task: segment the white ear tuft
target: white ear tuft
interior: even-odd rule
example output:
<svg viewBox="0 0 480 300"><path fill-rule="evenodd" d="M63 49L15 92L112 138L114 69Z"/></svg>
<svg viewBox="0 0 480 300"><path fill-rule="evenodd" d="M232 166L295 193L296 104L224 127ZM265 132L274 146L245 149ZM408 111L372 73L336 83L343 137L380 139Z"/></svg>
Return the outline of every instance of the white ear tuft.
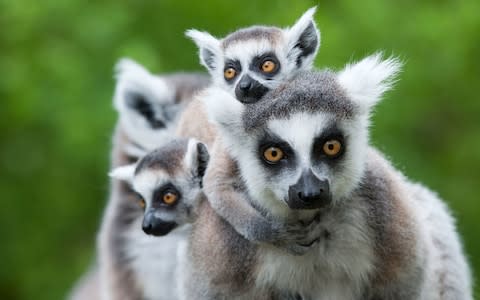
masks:
<svg viewBox="0 0 480 300"><path fill-rule="evenodd" d="M382 60L382 53L379 52L365 58L357 63L349 64L338 74L338 79L341 86L346 90L349 97L361 106L366 113L380 100L384 92L390 90L395 82L396 75L400 72L402 65L401 61L397 57L392 57Z"/></svg>
<svg viewBox="0 0 480 300"><path fill-rule="evenodd" d="M193 29L185 31L185 35L193 40L196 44L199 49L200 62L211 72L215 70L220 67L218 61L221 55L220 46L220 41L207 32L203 32Z"/></svg>
<svg viewBox="0 0 480 300"><path fill-rule="evenodd" d="M316 7L312 7L303 14L300 18L291 28L287 29L288 45L288 56L294 60L298 67L306 69L310 68L317 53L320 45L320 33L316 25L313 17L316 11Z"/></svg>
<svg viewBox="0 0 480 300"><path fill-rule="evenodd" d="M234 97L223 89L215 87L212 87L205 90L200 96L205 105L209 120L223 129L232 130L239 126L242 117L242 113L244 110L244 105Z"/></svg>
<svg viewBox="0 0 480 300"><path fill-rule="evenodd" d="M114 169L108 174L111 178L115 178L116 179L126 181L130 183L132 183L134 176L136 165L137 164L131 164L129 165L122 166Z"/></svg>
<svg viewBox="0 0 480 300"><path fill-rule="evenodd" d="M142 66L131 59L123 58L115 65L115 77L117 80L114 98L114 106L121 115L133 113L134 109L128 106L126 102L133 99L129 99L136 95L140 97L149 103L156 103L173 102L174 95L175 91L169 87L164 80L152 74Z"/></svg>

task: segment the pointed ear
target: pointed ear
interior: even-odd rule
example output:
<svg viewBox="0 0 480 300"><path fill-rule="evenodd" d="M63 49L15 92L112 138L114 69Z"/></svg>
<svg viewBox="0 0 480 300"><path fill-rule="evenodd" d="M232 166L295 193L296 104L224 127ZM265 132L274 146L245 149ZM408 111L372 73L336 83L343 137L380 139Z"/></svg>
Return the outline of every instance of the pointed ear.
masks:
<svg viewBox="0 0 480 300"><path fill-rule="evenodd" d="M348 64L338 75L338 79L340 84L346 91L349 97L360 106L363 113L368 113L371 109L381 98L386 91L390 90L395 82L396 75L400 72L402 64L398 58L392 57L382 60L382 53L376 53L356 63Z"/></svg>
<svg viewBox="0 0 480 300"><path fill-rule="evenodd" d="M320 33L314 21L313 16L316 10L316 7L312 7L304 13L301 17L292 27L287 30L288 49L288 58L295 61L297 67L305 68L310 68L316 55L320 45Z"/></svg>
<svg viewBox="0 0 480 300"><path fill-rule="evenodd" d="M191 169L194 174L199 178L202 179L205 173L210 157L208 150L206 145L194 139L190 139L188 143L188 148L185 157L185 161L187 168Z"/></svg>
<svg viewBox="0 0 480 300"><path fill-rule="evenodd" d="M219 129L229 134L234 134L241 128L242 114L245 108L243 104L231 95L222 89L220 88L212 87L205 90L200 96L201 101L204 103L209 121L217 125Z"/></svg>
<svg viewBox="0 0 480 300"><path fill-rule="evenodd" d="M117 64L115 69L117 82L115 90L114 101L114 105L119 113L121 118L133 122L133 120L144 120L152 129L160 129L166 126L163 120L158 120L155 116L154 105L164 103L173 103L175 91L167 85L165 81L159 77L152 74L142 66L134 61L129 59L121 59Z"/></svg>
<svg viewBox="0 0 480 300"><path fill-rule="evenodd" d="M109 176L116 179L125 181L129 183L132 183L134 176L136 165L137 164L132 164L123 166L113 169L109 174Z"/></svg>
<svg viewBox="0 0 480 300"><path fill-rule="evenodd" d="M221 67L219 64L219 59L221 55L220 46L220 41L208 33L199 31L197 30L191 29L186 31L185 35L194 41L199 49L199 53L200 59L201 64L205 66L208 70L211 73Z"/></svg>

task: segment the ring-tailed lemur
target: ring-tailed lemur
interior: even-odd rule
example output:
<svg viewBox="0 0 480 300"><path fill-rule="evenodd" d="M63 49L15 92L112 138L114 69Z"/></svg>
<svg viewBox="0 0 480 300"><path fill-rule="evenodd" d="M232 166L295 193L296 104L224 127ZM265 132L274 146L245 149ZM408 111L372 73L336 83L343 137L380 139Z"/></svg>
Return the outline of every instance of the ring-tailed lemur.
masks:
<svg viewBox="0 0 480 300"><path fill-rule="evenodd" d="M173 139L176 124L183 109L191 100L194 94L210 84L208 76L194 73L177 73L169 75L156 76L131 60L122 60L116 65L117 81L114 98L114 105L119 115L119 119L113 135L113 143L111 159L111 169L136 162L139 157ZM75 287L69 298L77 300L86 299L136 299L146 291L155 287L144 287L138 274L147 274L150 269L143 270L141 265L137 268L139 260L155 260L156 254L151 250L164 243L156 239L147 237L138 224L143 218L143 211L137 202L138 198L127 183L112 179L109 199L106 207L97 241L97 263ZM133 258L126 250L136 253Z"/></svg>
<svg viewBox="0 0 480 300"><path fill-rule="evenodd" d="M187 234L189 230L185 224L189 224L194 220L199 203L205 198L201 189L202 180L209 157L207 149L205 145L193 139L176 139L142 157L136 164L118 167L109 174L114 178L127 181L138 195L138 203L144 209L143 220L138 220L135 225L146 233L157 237L145 236L141 239L137 239L137 243L145 242L144 247L152 247L144 250L152 252L151 257L137 251L138 245L131 243L125 249L127 256L133 258L134 269L144 271L136 275L143 289L141 294L133 295L131 299L177 299L178 295L177 288L178 283L177 264L177 250L185 246ZM155 244L145 243L150 240L155 240Z"/></svg>
<svg viewBox="0 0 480 300"><path fill-rule="evenodd" d="M212 209L208 201L202 202L197 220L194 224L185 256L187 272L182 280L185 291L184 299L265 299L273 293L285 291L299 295L304 299L452 299L472 299L470 273L453 220L445 204L432 192L423 186L410 181L390 164L368 141L369 116L374 106L391 86L400 65L396 59L381 60L380 55L373 55L336 73L330 71L304 72L291 81L268 93L262 100L254 104L244 105L219 88L203 98L209 115L216 125L228 153L238 162L238 173L232 175L250 196L253 205L265 213L287 221L309 219L318 214L319 224L314 228L308 251L302 256L294 256L266 243L252 243L244 238Z"/></svg>
<svg viewBox="0 0 480 300"><path fill-rule="evenodd" d="M238 30L219 40L208 33L195 30L188 30L185 34L196 43L199 49L200 62L208 69L213 81L213 85L224 89L233 95L240 101L244 103L250 103L258 101L267 91L295 77L299 71L310 69L320 45L320 34L313 19L316 7L313 7L306 11L292 27L284 29L276 27L254 26Z"/></svg>

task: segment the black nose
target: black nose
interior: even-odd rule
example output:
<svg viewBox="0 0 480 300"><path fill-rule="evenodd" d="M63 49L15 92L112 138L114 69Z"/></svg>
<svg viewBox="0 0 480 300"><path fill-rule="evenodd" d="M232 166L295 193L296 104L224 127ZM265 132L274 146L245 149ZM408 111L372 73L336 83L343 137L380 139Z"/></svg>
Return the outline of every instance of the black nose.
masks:
<svg viewBox="0 0 480 300"><path fill-rule="evenodd" d="M154 211L151 210L145 213L143 221L142 226L143 231L147 234L157 236L162 236L167 234L174 229L177 225L175 222L168 221L168 222L163 220L159 218L154 215Z"/></svg>
<svg viewBox="0 0 480 300"><path fill-rule="evenodd" d="M289 187L288 196L289 196L288 203L289 207L293 209L315 209L324 207L331 203L331 197L328 180L321 180L309 169L308 171L304 171L297 183Z"/></svg>
<svg viewBox="0 0 480 300"><path fill-rule="evenodd" d="M247 73L240 80L235 89L235 95L238 100L243 103L253 103L259 100L269 89L263 85L259 82L250 77Z"/></svg>
<svg viewBox="0 0 480 300"><path fill-rule="evenodd" d="M250 89L252 85L252 82L250 81L243 81L243 80L239 83L239 87L242 91L246 91Z"/></svg>

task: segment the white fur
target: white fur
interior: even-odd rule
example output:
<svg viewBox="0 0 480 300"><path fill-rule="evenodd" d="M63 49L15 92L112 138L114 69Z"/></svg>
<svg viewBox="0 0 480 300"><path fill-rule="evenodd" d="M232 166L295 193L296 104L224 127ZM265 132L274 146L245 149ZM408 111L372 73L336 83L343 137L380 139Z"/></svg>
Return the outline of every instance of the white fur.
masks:
<svg viewBox="0 0 480 300"><path fill-rule="evenodd" d="M315 53L317 52L320 46L321 40L321 35L314 21L313 17L316 11L316 6L307 10L300 18L292 27L285 30L287 39L287 47L288 51L293 57L297 57L299 53L299 49L295 49L296 44L298 39L307 27L311 24L314 26L316 34L318 38L318 44ZM310 68L316 55L310 55L303 60L302 67L305 69ZM294 53L291 51L295 51Z"/></svg>
<svg viewBox="0 0 480 300"><path fill-rule="evenodd" d="M241 115L244 110L244 105L238 101L231 94L220 88L212 87L207 89L200 95L200 99L205 105L205 107L209 120L215 124L220 125L219 130L225 128L227 131L236 129L237 133L241 128Z"/></svg>
<svg viewBox="0 0 480 300"><path fill-rule="evenodd" d="M382 53L377 53L363 59L357 63L349 64L338 74L338 80L340 84L347 92L351 99L358 103L363 110L367 111L379 101L384 93L392 88L396 76L400 71L402 64L398 58L392 57L382 61Z"/></svg>
<svg viewBox="0 0 480 300"><path fill-rule="evenodd" d="M193 40L196 44L199 49L200 55L199 54L201 64L204 65L211 73L212 69L207 63L204 59L204 57L201 52L205 50L209 51L217 58L221 56L220 41L214 37L210 34L206 32L199 31L194 29L191 29L186 31L185 35ZM220 62L213 59L213 69L217 69L221 68Z"/></svg>
<svg viewBox="0 0 480 300"><path fill-rule="evenodd" d="M198 154L197 147L198 141L192 138L188 141L187 151L184 158L184 162L185 168L191 170L195 170L197 169L198 159Z"/></svg>
<svg viewBox="0 0 480 300"><path fill-rule="evenodd" d="M123 180L131 183L133 179L135 170L136 164L129 164L131 165L127 165L119 167L118 167L111 171L108 175L112 178L118 179L119 180Z"/></svg>
<svg viewBox="0 0 480 300"><path fill-rule="evenodd" d="M159 146L159 141L167 141L171 139L174 131L173 124L166 124L167 128L159 130L157 129L152 129L144 117L140 115L135 111L127 106L125 102L127 93L132 92L138 93L145 96L146 99L154 104L174 104L174 95L175 91L167 85L165 81L161 78L152 74L147 70L132 60L128 59L122 59L117 63L116 70L116 75L117 83L115 88L114 101L114 107L118 112L121 125L130 139L142 147L147 150L152 150Z"/></svg>
<svg viewBox="0 0 480 300"><path fill-rule="evenodd" d="M127 243L127 255L132 259L131 263L137 279L142 288L145 299L160 300L165 300L176 299L178 295L176 278L178 278L176 273L177 263L177 250L180 244L185 240L189 231L189 226L183 226L174 230L165 236L159 237L155 237L147 235L141 230L141 217L137 222L132 224L130 231L126 232L126 237L130 242Z"/></svg>
<svg viewBox="0 0 480 300"><path fill-rule="evenodd" d="M339 208L322 220L322 228L328 228L335 239L327 244L324 240L314 245L304 256L293 256L271 246L262 246L259 250L259 258L258 275L256 281L257 287L268 286L274 286L280 289L295 291L299 292L305 299L318 299L327 300L334 299L349 300L360 299L363 285L368 279L374 268L375 257L372 247L372 232L369 231L366 217L368 213L361 203L351 202L345 207ZM350 251L355 248L355 255Z"/></svg>

